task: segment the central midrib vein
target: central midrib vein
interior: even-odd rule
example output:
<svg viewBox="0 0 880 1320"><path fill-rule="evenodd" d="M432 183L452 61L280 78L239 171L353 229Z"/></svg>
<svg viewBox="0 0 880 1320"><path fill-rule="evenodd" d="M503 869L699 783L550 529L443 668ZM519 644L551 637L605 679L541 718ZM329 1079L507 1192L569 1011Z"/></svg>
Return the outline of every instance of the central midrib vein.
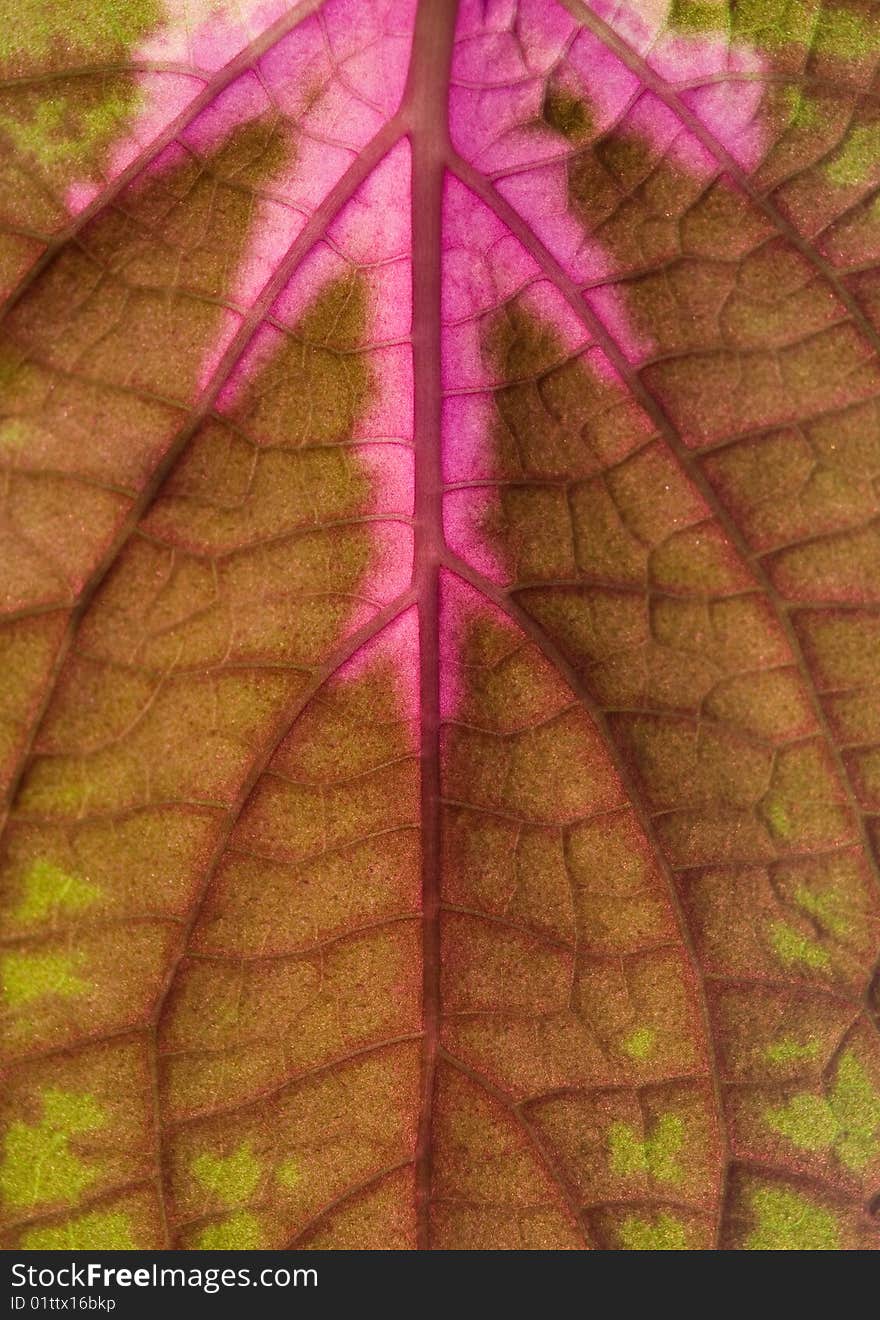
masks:
<svg viewBox="0 0 880 1320"><path fill-rule="evenodd" d="M428 1249L432 1170L433 1110L440 1016L440 841L439 572L443 549L441 434L441 216L444 170L449 148L447 133L447 94L457 0L420 0L415 26L411 61L403 108L412 146L413 369L414 373L415 505L414 580L418 603L420 650L420 734L422 857L423 1045L420 1112L415 1173L418 1248Z"/></svg>

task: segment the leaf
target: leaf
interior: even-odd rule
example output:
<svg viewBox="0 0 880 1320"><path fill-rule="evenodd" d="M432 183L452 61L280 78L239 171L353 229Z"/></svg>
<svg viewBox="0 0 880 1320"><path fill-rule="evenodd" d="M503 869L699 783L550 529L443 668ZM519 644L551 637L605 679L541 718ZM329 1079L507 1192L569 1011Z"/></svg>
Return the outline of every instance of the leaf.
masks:
<svg viewBox="0 0 880 1320"><path fill-rule="evenodd" d="M8 807L0 861L1 1241L9 1248L823 1250L876 1248L880 1177L880 981L878 965L880 323L876 7L858 0L741 3L455 0L146 0L136 5L26 6L1 40L0 443L3 469L0 773Z"/></svg>

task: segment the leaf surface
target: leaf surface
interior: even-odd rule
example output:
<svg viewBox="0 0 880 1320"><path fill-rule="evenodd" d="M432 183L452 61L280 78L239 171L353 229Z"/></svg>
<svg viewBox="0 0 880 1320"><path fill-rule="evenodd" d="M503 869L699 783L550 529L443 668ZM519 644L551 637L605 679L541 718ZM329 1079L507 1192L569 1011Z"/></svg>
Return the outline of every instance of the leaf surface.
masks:
<svg viewBox="0 0 880 1320"><path fill-rule="evenodd" d="M29 3L0 46L3 513L0 768L7 804L1 867L2 1241L23 1248L855 1249L876 1247L880 1183L878 545L878 9L873 3L692 3L688 0L327 0L87 4L75 24Z"/></svg>

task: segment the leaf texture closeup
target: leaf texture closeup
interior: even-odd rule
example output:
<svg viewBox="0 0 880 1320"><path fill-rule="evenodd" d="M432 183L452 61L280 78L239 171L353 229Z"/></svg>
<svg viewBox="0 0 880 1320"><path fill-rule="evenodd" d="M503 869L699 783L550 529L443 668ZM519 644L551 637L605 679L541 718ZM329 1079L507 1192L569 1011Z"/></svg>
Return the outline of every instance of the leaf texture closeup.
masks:
<svg viewBox="0 0 880 1320"><path fill-rule="evenodd" d="M8 10L0 39L0 611L0 777L6 801L0 862L0 1243L11 1248L854 1250L880 1246L880 6L872 0L385 0L29 0Z"/></svg>

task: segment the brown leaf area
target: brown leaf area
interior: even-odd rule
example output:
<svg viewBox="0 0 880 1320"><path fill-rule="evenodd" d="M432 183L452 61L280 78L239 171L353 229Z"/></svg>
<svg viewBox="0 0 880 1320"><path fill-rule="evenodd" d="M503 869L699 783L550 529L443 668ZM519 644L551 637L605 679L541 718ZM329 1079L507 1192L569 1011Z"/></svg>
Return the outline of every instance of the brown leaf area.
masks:
<svg viewBox="0 0 880 1320"><path fill-rule="evenodd" d="M750 164L700 103L701 72L673 78L637 4L375 0L378 34L412 42L398 106L366 105L376 132L352 148L343 97L380 35L332 70L333 133L310 125L319 86L299 118L274 101L272 60L312 21L331 34L343 1L289 6L193 87L175 120L74 218L60 205L65 161L13 135L0 191L8 301L1 322L0 778L7 795L0 870L0 1241L7 1247L585 1250L876 1249L880 1203L880 616L877 220L875 4L805 4L793 36L774 7L760 36L731 5L730 50L756 41L761 71L710 67L707 86L760 85L761 160ZM479 151L449 106L463 87L474 125L499 120L493 88L535 86ZM601 99L577 90L585 41L599 70L637 88L605 124ZM10 64L0 94L0 124L36 121L32 68ZM118 32L66 112L89 124L95 78L132 78ZM671 3L662 31L706 49L701 6ZM271 106L240 123L224 108L251 77ZM405 169L412 205L405 252L390 237ZM277 182L304 160L320 182L291 201ZM284 206L303 211L281 247L266 239ZM538 214L542 207L580 235L574 257ZM537 35L574 25L545 69ZM576 263L585 250L602 252L601 273L587 277ZM221 135L196 131L213 112L230 116ZM543 206L549 160L565 185ZM96 134L90 169L109 168ZM180 77L154 62L138 78Z"/></svg>

